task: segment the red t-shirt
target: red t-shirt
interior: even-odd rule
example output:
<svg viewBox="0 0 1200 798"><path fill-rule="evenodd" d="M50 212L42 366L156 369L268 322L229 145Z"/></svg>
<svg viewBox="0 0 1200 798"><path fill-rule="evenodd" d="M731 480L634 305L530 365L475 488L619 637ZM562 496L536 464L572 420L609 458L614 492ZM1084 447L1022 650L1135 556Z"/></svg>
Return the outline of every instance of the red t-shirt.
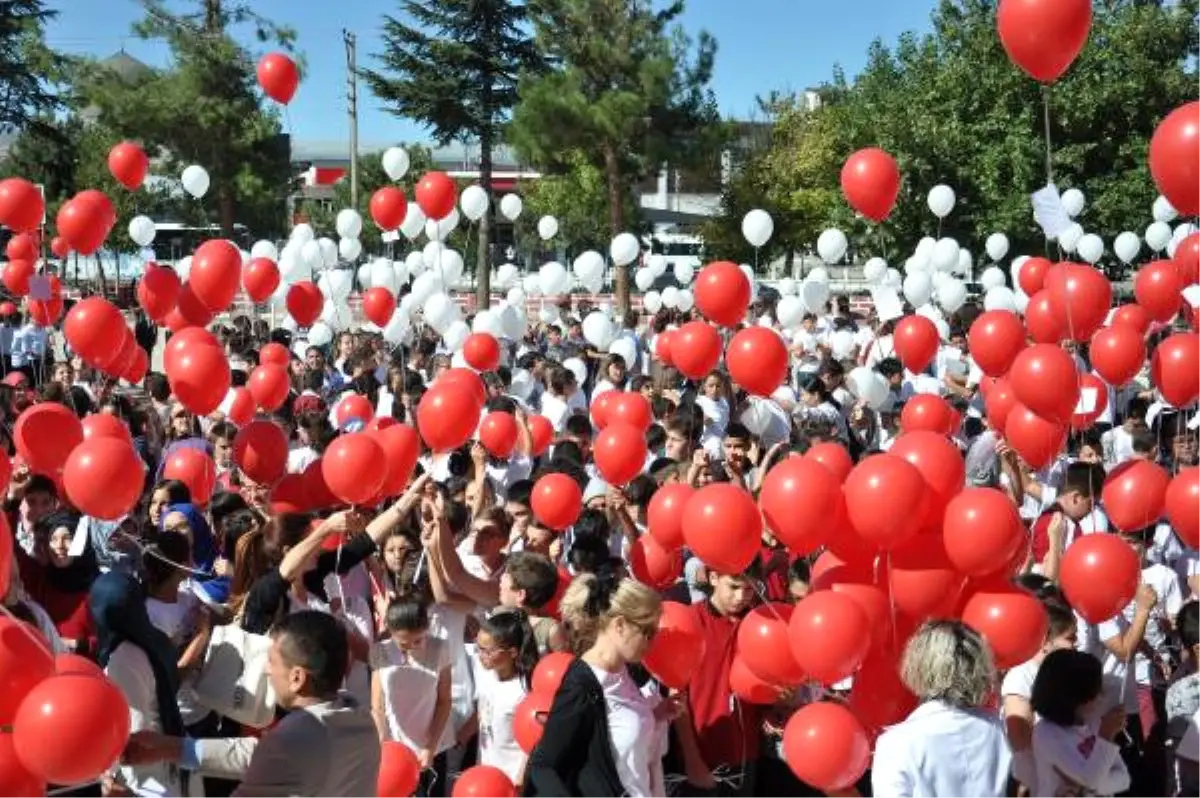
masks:
<svg viewBox="0 0 1200 798"><path fill-rule="evenodd" d="M729 676L735 653L737 629L741 619L719 616L708 600L690 605L704 633L705 652L688 686L688 705L700 751L706 765L711 769L724 765L737 768L746 762L754 762L759 756L759 733L762 723L762 707L741 702L733 695L729 685Z"/></svg>
<svg viewBox="0 0 1200 798"><path fill-rule="evenodd" d="M780 564L775 570L765 571L771 564L778 550L764 544L760 550L760 562L765 572L764 589L767 600L774 602L786 601L788 597L788 571L791 560L785 552L781 558Z"/></svg>
<svg viewBox="0 0 1200 798"><path fill-rule="evenodd" d="M1057 508L1053 508L1041 514L1031 525L1032 547L1033 560L1035 564L1043 563L1050 547L1050 542L1048 532L1050 524L1055 514L1059 512ZM1066 526L1064 533L1065 546L1069 546L1079 533L1078 524L1064 515L1064 522Z"/></svg>

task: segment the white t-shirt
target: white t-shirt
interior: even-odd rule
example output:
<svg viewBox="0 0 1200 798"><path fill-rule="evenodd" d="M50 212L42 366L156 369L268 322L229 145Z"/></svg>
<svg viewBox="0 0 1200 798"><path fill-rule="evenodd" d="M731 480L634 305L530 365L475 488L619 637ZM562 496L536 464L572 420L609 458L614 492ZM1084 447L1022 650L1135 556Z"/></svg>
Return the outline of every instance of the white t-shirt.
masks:
<svg viewBox="0 0 1200 798"><path fill-rule="evenodd" d="M730 413L727 401L723 398L714 400L706 396L696 396L695 405L700 408L703 414L704 426L699 443L711 457L720 457L721 453L723 437L729 421Z"/></svg>
<svg viewBox="0 0 1200 798"><path fill-rule="evenodd" d="M404 652L393 640L386 640L371 646L370 665L380 682L390 739L402 742L414 750L428 747L437 754L453 745L452 724L447 722L440 740L432 743L426 739L436 707L439 677L442 671L447 671L451 668L450 649L442 640L429 634L422 649L411 654Z"/></svg>
<svg viewBox="0 0 1200 798"><path fill-rule="evenodd" d="M505 681L499 680L494 671L483 668L476 656L471 658L475 682L479 735L479 764L500 768L514 784L519 781L527 756L515 739L513 732L513 724L516 708L528 693L519 676Z"/></svg>
<svg viewBox="0 0 1200 798"><path fill-rule="evenodd" d="M154 673L145 651L129 642L123 642L114 649L105 670L105 674L123 694L129 707L131 732L146 731L162 732ZM183 792L178 767L164 763L156 763L149 765L119 767L120 780L137 796L178 796Z"/></svg>
<svg viewBox="0 0 1200 798"><path fill-rule="evenodd" d="M656 790L652 770L661 770L661 752L651 700L641 692L625 668L615 674L590 665L604 692L610 736L616 768L626 795L632 798L665 794L660 786Z"/></svg>
<svg viewBox="0 0 1200 798"><path fill-rule="evenodd" d="M1158 593L1159 602L1151 612L1146 628L1144 642L1157 652L1165 642L1164 626L1178 611L1182 603L1182 596L1175 573L1169 568L1159 565L1150 565L1142 570L1142 582L1149 585ZM1103 659L1104 675L1114 678L1105 681L1111 685L1106 692L1118 689L1124 694L1124 705L1127 712L1132 713L1138 710L1136 689L1137 685L1150 686L1158 670L1147 656L1139 650L1135 655L1133 669L1105 649ZM1123 611L1112 619L1098 625L1097 637L1101 644L1126 633L1132 623L1136 609L1136 601L1131 601ZM1111 706L1117 703L1111 700L1105 703Z"/></svg>
<svg viewBox="0 0 1200 798"><path fill-rule="evenodd" d="M1027 661L1011 669L1005 674L1001 688L1001 697L1015 696L1030 701L1034 682L1040 666L1040 660L1035 658ZM1027 749L1022 751L1013 751L1012 773L1015 778L1023 784L1033 785L1035 777L1035 768L1032 749Z"/></svg>
<svg viewBox="0 0 1200 798"><path fill-rule="evenodd" d="M1099 736L1090 725L1065 727L1039 720L1034 726L1032 747L1036 770L1036 781L1030 785L1032 796L1084 795L1114 795L1127 789L1130 784L1130 777L1117 745Z"/></svg>
<svg viewBox="0 0 1200 798"><path fill-rule="evenodd" d="M310 446L300 446L289 451L287 459L287 469L288 473L295 474L303 473L307 467L320 458L320 454Z"/></svg>
<svg viewBox="0 0 1200 798"><path fill-rule="evenodd" d="M565 428L565 422L571 412L566 402L562 399L549 393L544 393L541 398L541 405L540 412L551 424L556 433L561 433Z"/></svg>
<svg viewBox="0 0 1200 798"><path fill-rule="evenodd" d="M475 711L475 688L465 635L467 613L454 607L435 603L430 609L430 635L445 643L449 651L451 666L451 725L456 733Z"/></svg>

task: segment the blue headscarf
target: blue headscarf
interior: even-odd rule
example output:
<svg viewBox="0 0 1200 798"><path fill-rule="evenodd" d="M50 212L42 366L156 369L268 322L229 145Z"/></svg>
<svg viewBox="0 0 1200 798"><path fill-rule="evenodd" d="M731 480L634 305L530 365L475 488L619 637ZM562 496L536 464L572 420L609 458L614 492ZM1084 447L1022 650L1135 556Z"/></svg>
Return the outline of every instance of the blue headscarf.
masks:
<svg viewBox="0 0 1200 798"><path fill-rule="evenodd" d="M183 736L185 730L178 704L177 697L180 681L177 665L177 653L166 634L154 627L148 616L145 596L141 585L130 575L111 572L97 578L92 587L89 598L89 610L96 628L98 641L97 662L102 667L106 667L113 653L121 643L127 642L141 649L149 661L154 676L159 718L164 735Z"/></svg>
<svg viewBox="0 0 1200 798"><path fill-rule="evenodd" d="M166 531L166 520L171 513L179 513L185 516L192 534L192 558L196 569L210 573L217 555L216 544L209 523L199 508L189 503L170 504L163 510L160 520L160 531Z"/></svg>

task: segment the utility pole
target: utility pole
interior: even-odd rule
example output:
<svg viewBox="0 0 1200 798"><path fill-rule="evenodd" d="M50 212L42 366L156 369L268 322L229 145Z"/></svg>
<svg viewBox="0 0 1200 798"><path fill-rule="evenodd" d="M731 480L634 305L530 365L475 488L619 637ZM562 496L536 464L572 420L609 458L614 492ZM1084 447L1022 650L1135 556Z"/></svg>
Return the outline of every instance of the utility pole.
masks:
<svg viewBox="0 0 1200 798"><path fill-rule="evenodd" d="M348 89L348 110L350 125L350 186L351 206L357 209L359 196L358 171L358 133L357 100L356 45L356 36L353 32L343 29L343 36L346 53Z"/></svg>

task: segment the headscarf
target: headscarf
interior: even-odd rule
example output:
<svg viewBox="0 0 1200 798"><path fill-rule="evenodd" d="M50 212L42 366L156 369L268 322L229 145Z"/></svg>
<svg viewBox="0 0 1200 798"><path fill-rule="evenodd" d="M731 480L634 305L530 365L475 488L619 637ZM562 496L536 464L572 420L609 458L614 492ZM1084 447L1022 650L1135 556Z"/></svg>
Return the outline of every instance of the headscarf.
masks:
<svg viewBox="0 0 1200 798"><path fill-rule="evenodd" d="M61 568L49 562L44 570L46 582L55 590L63 593L76 594L88 592L99 571L95 551L88 540L81 554L70 558L70 562ZM74 534L80 521L79 515L65 511L57 511L38 522L37 527L45 531L47 540L55 529L66 528Z"/></svg>
<svg viewBox="0 0 1200 798"><path fill-rule="evenodd" d="M154 676L158 713L163 733L172 736L183 736L185 732L177 698L180 681L177 665L177 653L169 638L150 621L146 607L145 595L140 584L130 575L111 572L101 576L94 582L89 599L89 609L96 627L98 640L97 661L101 667L106 667L113 653L121 643L127 642L143 651L148 659Z"/></svg>
<svg viewBox="0 0 1200 798"><path fill-rule="evenodd" d="M179 513L185 516L192 534L192 558L196 569L206 572L211 572L217 555L216 544L209 524L203 513L194 505L190 503L169 504L162 512L159 527L160 531L166 531L166 519L172 513Z"/></svg>

